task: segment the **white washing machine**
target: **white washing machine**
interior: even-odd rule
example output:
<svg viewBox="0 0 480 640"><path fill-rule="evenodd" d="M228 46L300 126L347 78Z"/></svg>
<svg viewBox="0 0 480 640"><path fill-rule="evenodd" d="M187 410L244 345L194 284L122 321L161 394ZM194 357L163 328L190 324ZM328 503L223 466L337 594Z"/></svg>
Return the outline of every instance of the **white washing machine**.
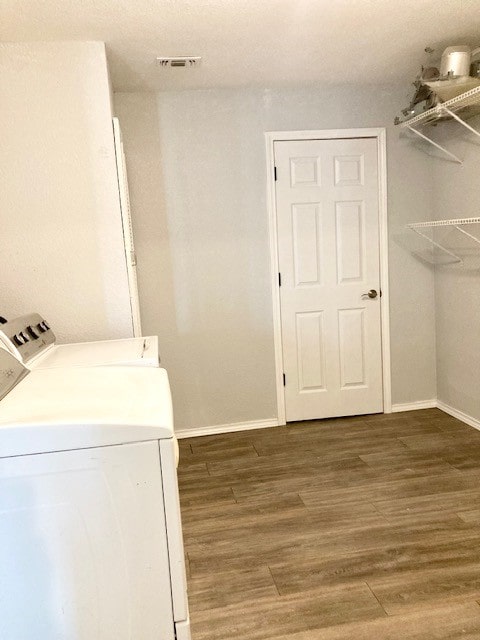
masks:
<svg viewBox="0 0 480 640"><path fill-rule="evenodd" d="M49 369L28 371L14 356L0 348L0 600L0 639L5 640L151 640L190 640L184 557L176 473L171 399L167 374L162 368L133 367Z"/></svg>
<svg viewBox="0 0 480 640"><path fill-rule="evenodd" d="M40 314L32 313L0 325L0 341L7 349L29 369L41 368L105 366L136 366L159 367L158 340L157 336L153 336L101 341L57 345L55 335L49 323Z"/></svg>

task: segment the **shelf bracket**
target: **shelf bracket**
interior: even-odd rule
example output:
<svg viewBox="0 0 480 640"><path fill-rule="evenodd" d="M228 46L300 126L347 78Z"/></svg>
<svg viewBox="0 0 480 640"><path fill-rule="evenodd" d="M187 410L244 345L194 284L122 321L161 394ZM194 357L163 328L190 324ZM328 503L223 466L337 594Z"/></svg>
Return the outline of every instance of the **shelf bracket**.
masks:
<svg viewBox="0 0 480 640"><path fill-rule="evenodd" d="M475 243L480 244L480 239L475 236L472 234L461 228L457 225L454 225L454 228L460 232L468 237L475 242Z"/></svg>
<svg viewBox="0 0 480 640"><path fill-rule="evenodd" d="M452 257L458 262L463 264L463 260L457 255L440 244L435 241L431 238L417 229L413 226L409 226L410 230L411 229L420 236L439 249Z"/></svg>
<svg viewBox="0 0 480 640"><path fill-rule="evenodd" d="M456 162L462 165L464 163L459 158L439 144L413 127L407 124L407 128L415 134L432 145L439 149ZM468 124L467 127L471 128ZM479 136L478 132L476 132Z"/></svg>
<svg viewBox="0 0 480 640"><path fill-rule="evenodd" d="M446 107L442 107L442 111L446 112L447 113L458 122L467 129L478 137L480 137L480 132L468 124L454 112L450 110L450 109Z"/></svg>

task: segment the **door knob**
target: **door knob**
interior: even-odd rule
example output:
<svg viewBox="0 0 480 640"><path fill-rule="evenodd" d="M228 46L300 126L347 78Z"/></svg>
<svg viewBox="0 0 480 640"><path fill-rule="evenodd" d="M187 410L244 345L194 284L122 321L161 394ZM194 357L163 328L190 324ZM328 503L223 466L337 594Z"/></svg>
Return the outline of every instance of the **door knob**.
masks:
<svg viewBox="0 0 480 640"><path fill-rule="evenodd" d="M368 293L364 293L361 297L364 299L366 298L375 299L378 295L377 291L375 289L371 289Z"/></svg>

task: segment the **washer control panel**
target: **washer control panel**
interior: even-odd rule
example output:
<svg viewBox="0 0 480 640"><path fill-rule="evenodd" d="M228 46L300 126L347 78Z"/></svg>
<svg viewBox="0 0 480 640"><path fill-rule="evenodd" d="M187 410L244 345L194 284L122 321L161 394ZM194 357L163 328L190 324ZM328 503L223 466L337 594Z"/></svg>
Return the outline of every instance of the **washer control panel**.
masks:
<svg viewBox="0 0 480 640"><path fill-rule="evenodd" d="M32 313L15 319L0 325L0 345L2 345L11 353L25 365L34 358L39 355L55 343L55 335L47 322L43 317L36 313Z"/></svg>
<svg viewBox="0 0 480 640"><path fill-rule="evenodd" d="M0 400L6 396L29 372L29 371L17 358L0 346Z"/></svg>

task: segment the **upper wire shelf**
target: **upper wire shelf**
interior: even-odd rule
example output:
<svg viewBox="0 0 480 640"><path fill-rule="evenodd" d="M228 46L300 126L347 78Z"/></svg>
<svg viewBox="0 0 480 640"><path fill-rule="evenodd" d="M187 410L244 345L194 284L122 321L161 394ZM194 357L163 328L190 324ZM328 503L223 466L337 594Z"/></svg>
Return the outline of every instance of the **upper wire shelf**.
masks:
<svg viewBox="0 0 480 640"><path fill-rule="evenodd" d="M409 228L414 229L431 227L448 226L454 226L472 224L480 224L480 217L472 217L470 218L464 218L444 220L429 221L425 222L413 223L407 225Z"/></svg>
<svg viewBox="0 0 480 640"><path fill-rule="evenodd" d="M452 114L448 112L455 113L461 111L465 119L472 117L480 113L480 85L457 96L437 105L426 111L405 121L399 123L401 127L409 127L415 124L422 124L433 123L444 118Z"/></svg>
<svg viewBox="0 0 480 640"><path fill-rule="evenodd" d="M413 223L406 225L420 237L428 242L430 249L426 252L422 249L413 252L423 259L433 264L446 264L457 263L461 266L468 266L477 268L480 257L480 227L476 234L469 225L480 225L480 217L473 217L469 218L463 218Z"/></svg>
<svg viewBox="0 0 480 640"><path fill-rule="evenodd" d="M412 132L435 147L439 149L456 162L463 164L462 160L435 141L417 129L414 125L420 126L428 124L432 124L447 119L453 119L480 138L480 132L468 124L465 120L474 116L480 114L480 86L477 86L426 111L405 121L396 123L403 128L407 128Z"/></svg>

